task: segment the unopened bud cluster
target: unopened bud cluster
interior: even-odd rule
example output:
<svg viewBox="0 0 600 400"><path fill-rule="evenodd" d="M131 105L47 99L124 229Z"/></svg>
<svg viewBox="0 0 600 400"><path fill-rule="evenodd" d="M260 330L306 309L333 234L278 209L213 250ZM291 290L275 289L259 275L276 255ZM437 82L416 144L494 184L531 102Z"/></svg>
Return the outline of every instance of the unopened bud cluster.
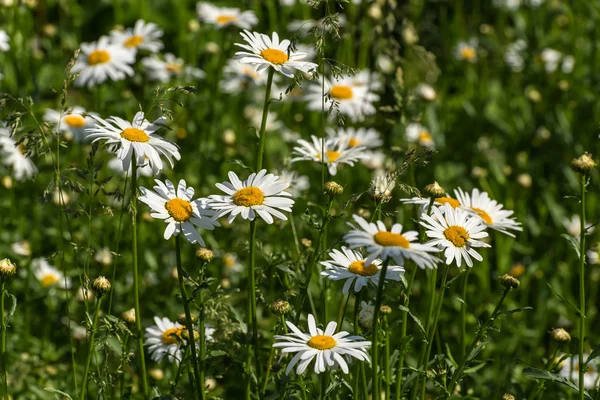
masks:
<svg viewBox="0 0 600 400"><path fill-rule="evenodd" d="M196 251L196 257L197 259L206 263L211 262L214 257L214 253L209 249L205 248L201 248Z"/></svg>
<svg viewBox="0 0 600 400"><path fill-rule="evenodd" d="M556 328L552 330L552 337L554 341L561 344L565 344L570 342L571 338L570 334L565 330L562 328Z"/></svg>
<svg viewBox="0 0 600 400"><path fill-rule="evenodd" d="M92 284L92 288L96 294L97 297L100 298L111 290L111 285L109 281L104 276L100 276L94 280Z"/></svg>
<svg viewBox="0 0 600 400"><path fill-rule="evenodd" d="M290 304L287 301L283 300L278 300L273 303L272 302L271 308L272 312L279 315L283 315L289 313L291 310Z"/></svg>
<svg viewBox="0 0 600 400"><path fill-rule="evenodd" d="M515 289L519 287L520 283L520 281L516 278L508 274L505 274L501 277L500 278L502 286L506 288L507 289Z"/></svg>
<svg viewBox="0 0 600 400"><path fill-rule="evenodd" d="M0 260L0 276L3 278L9 278L13 276L15 274L17 269L16 264L13 263L7 258Z"/></svg>
<svg viewBox="0 0 600 400"><path fill-rule="evenodd" d="M576 172L584 175L589 174L595 167L596 169L597 163L593 159L591 154L586 152L579 157L572 160L571 165L571 169Z"/></svg>
<svg viewBox="0 0 600 400"><path fill-rule="evenodd" d="M335 182L331 181L326 183L325 182L324 189L326 194L333 197L342 195L344 190L342 186Z"/></svg>
<svg viewBox="0 0 600 400"><path fill-rule="evenodd" d="M438 198L445 196L446 192L438 183L437 181L433 183L426 186L425 186L424 190L425 194L429 197Z"/></svg>

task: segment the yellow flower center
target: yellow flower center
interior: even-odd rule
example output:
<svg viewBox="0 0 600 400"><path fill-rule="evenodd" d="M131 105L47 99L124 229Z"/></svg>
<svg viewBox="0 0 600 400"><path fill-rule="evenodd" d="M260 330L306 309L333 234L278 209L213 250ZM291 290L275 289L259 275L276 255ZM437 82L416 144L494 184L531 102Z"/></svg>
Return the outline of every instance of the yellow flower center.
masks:
<svg viewBox="0 0 600 400"><path fill-rule="evenodd" d="M221 15L217 17L216 21L221 24L224 24L237 20L237 17L234 15Z"/></svg>
<svg viewBox="0 0 600 400"><path fill-rule="evenodd" d="M455 209L460 206L460 202L458 200L448 197L441 197L435 199L435 202L440 204L443 205L447 203L449 204Z"/></svg>
<svg viewBox="0 0 600 400"><path fill-rule="evenodd" d="M320 350L325 350L330 349L336 346L336 342L334 338L330 336L324 335L316 335L311 338L307 343L310 347Z"/></svg>
<svg viewBox="0 0 600 400"><path fill-rule="evenodd" d="M477 213L481 219L483 219L488 225L491 224L492 224L492 219L490 215L485 211L482 209L474 207L471 207L471 209Z"/></svg>
<svg viewBox="0 0 600 400"><path fill-rule="evenodd" d="M168 201L165 205L165 207L170 216L174 219L179 222L184 222L188 220L192 215L192 207L189 201L184 200L179 198L175 198Z"/></svg>
<svg viewBox="0 0 600 400"><path fill-rule="evenodd" d="M87 60L88 65L95 65L107 63L111 58L110 54L107 51L103 50L94 50L88 55Z"/></svg>
<svg viewBox="0 0 600 400"><path fill-rule="evenodd" d="M181 334L182 328L169 328L162 333L162 343L166 345L170 345L177 344L181 342L182 342Z"/></svg>
<svg viewBox="0 0 600 400"><path fill-rule="evenodd" d="M223 262L225 266L225 267L230 268L234 267L236 262L235 258L232 256L227 254L223 256Z"/></svg>
<svg viewBox="0 0 600 400"><path fill-rule="evenodd" d="M255 69L252 68L248 66L244 66L243 70L243 74L254 79L257 79L259 76Z"/></svg>
<svg viewBox="0 0 600 400"><path fill-rule="evenodd" d="M266 60L273 64L278 65L280 65L288 61L288 57L287 54L280 50L276 49L266 49L262 51L261 51L260 55Z"/></svg>
<svg viewBox="0 0 600 400"><path fill-rule="evenodd" d="M336 161L341 155L342 154L336 151L326 151L325 154L327 157L328 162L332 163ZM320 160L321 159L321 155L319 152L316 157Z"/></svg>
<svg viewBox="0 0 600 400"><path fill-rule="evenodd" d="M173 73L177 73L181 72L182 68L181 64L175 63L168 63L165 67L166 70Z"/></svg>
<svg viewBox="0 0 600 400"><path fill-rule="evenodd" d="M80 128L84 126L85 126L86 122L84 117L78 114L71 114L64 117L64 122L69 126L73 128Z"/></svg>
<svg viewBox="0 0 600 400"><path fill-rule="evenodd" d="M526 269L524 265L520 264L517 264L513 266L510 271L510 275L511 275L518 278L520 276L524 274Z"/></svg>
<svg viewBox="0 0 600 400"><path fill-rule="evenodd" d="M329 92L330 96L337 100L345 100L353 98L353 91L351 87L350 86L342 85L334 85L336 86L332 86Z"/></svg>
<svg viewBox="0 0 600 400"><path fill-rule="evenodd" d="M124 46L132 48L137 47L144 41L143 37L139 35L133 35L124 42Z"/></svg>
<svg viewBox="0 0 600 400"><path fill-rule="evenodd" d="M425 142L429 142L432 140L432 136L431 135L428 131L424 130L419 133L419 138L418 136L419 141Z"/></svg>
<svg viewBox="0 0 600 400"><path fill-rule="evenodd" d="M449 240L454 246L459 247L464 247L470 237L466 230L460 226L451 226L445 230L444 235L448 241Z"/></svg>
<svg viewBox="0 0 600 400"><path fill-rule="evenodd" d="M467 60L471 60L474 59L476 55L476 51L473 47L469 46L466 46L460 49L460 53L463 58Z"/></svg>
<svg viewBox="0 0 600 400"><path fill-rule="evenodd" d="M59 279L56 275L50 274L44 275L40 282L43 288L44 287L48 287L53 285L57 283Z"/></svg>
<svg viewBox="0 0 600 400"><path fill-rule="evenodd" d="M364 260L360 261L356 261L351 263L348 268L349 271L354 274L364 276L373 276L378 272L378 268L375 264L371 264L367 266L364 265Z"/></svg>
<svg viewBox="0 0 600 400"><path fill-rule="evenodd" d="M348 142L348 147L355 147L359 145L360 143L360 141L355 138L350 138Z"/></svg>
<svg viewBox="0 0 600 400"><path fill-rule="evenodd" d="M410 247L410 243L405 237L400 234L389 232L383 231L379 231L374 235L374 239L376 243L382 246L387 247L397 247L408 248Z"/></svg>
<svg viewBox="0 0 600 400"><path fill-rule="evenodd" d="M238 190L233 196L233 201L236 205L240 206L249 207L263 204L264 198L264 194L259 188L255 187L248 187Z"/></svg>
<svg viewBox="0 0 600 400"><path fill-rule="evenodd" d="M142 130L135 128L127 128L121 133L121 137L129 141L134 142L148 142L149 138L149 136Z"/></svg>

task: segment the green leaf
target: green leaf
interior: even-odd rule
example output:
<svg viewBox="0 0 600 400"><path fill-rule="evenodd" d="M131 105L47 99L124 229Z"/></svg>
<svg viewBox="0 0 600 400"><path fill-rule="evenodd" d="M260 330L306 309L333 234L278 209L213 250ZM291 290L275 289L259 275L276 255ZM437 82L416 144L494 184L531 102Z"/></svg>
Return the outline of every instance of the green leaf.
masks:
<svg viewBox="0 0 600 400"><path fill-rule="evenodd" d="M545 370L528 367L523 370L523 374L528 377L537 380L547 380L561 384L579 392L579 388L576 384L565 378ZM587 400L593 400L593 398L584 390L584 395Z"/></svg>
<svg viewBox="0 0 600 400"><path fill-rule="evenodd" d="M570 306L575 310L577 311L578 316L581 316L581 313L578 307L577 307L566 299L565 297L560 294L547 282L546 283L553 293Z"/></svg>
<svg viewBox="0 0 600 400"><path fill-rule="evenodd" d="M575 251L577 255L578 258L582 258L581 257L579 246L580 247L579 237L576 238L567 234L562 233L564 234L561 234L561 237L565 238L571 245L571 246Z"/></svg>
<svg viewBox="0 0 600 400"><path fill-rule="evenodd" d="M408 308L404 306L400 305L398 308L403 311L408 313L410 316L420 329L423 334L426 342L427 340L427 333L422 323L418 317L412 314Z"/></svg>
<svg viewBox="0 0 600 400"><path fill-rule="evenodd" d="M500 312L497 314L498 316L503 315L508 315L521 312L527 310L533 310L533 308L529 306L524 306L526 307L523 307L506 311Z"/></svg>
<svg viewBox="0 0 600 400"><path fill-rule="evenodd" d="M600 356L600 345L597 346L597 347L593 349L593 350L590 354L585 361L585 365L589 364L589 362L590 362L599 356Z"/></svg>
<svg viewBox="0 0 600 400"><path fill-rule="evenodd" d="M17 306L17 298L13 295L7 292L6 294L11 300L11 307L5 319L5 323L7 326L10 319L14 314Z"/></svg>
<svg viewBox="0 0 600 400"><path fill-rule="evenodd" d="M44 391L48 392L53 393L56 395L61 395L61 396L70 400L72 400L72 397L68 394L60 390L52 388L44 388ZM57 398L61 398L59 397L57 396Z"/></svg>

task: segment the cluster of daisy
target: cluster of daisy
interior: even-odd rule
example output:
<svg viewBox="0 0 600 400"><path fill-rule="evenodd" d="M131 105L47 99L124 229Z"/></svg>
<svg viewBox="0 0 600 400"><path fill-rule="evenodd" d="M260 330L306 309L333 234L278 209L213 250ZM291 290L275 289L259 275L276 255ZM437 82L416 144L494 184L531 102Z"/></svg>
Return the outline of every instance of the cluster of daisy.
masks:
<svg viewBox="0 0 600 400"><path fill-rule="evenodd" d="M4 30L0 30L0 52L5 52L9 50L10 48L10 38L8 34ZM2 71L0 71L0 81L1 79L2 81L3 77Z"/></svg>
<svg viewBox="0 0 600 400"><path fill-rule="evenodd" d="M14 136L11 129L5 123L0 121L0 158L3 164L12 170L12 174L17 181L20 181L31 178L37 173L37 169L26 149L24 143L17 140Z"/></svg>

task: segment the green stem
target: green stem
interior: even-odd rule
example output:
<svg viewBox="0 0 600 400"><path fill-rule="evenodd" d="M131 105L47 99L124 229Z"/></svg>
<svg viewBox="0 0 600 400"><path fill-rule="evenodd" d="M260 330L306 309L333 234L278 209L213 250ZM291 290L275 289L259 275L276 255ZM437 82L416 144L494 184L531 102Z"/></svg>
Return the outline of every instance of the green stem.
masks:
<svg viewBox="0 0 600 400"><path fill-rule="evenodd" d="M176 234L175 238L176 248L176 257L178 278L186 320L186 326L188 334L192 363L198 400L204 400L204 395L203 384L201 384L196 351L194 332L194 328L191 317L187 295L183 278L183 271L181 259L180 236Z"/></svg>
<svg viewBox="0 0 600 400"><path fill-rule="evenodd" d="M118 255L119 251L122 228L122 219L125 209L125 197L123 194L123 199L119 216L115 251ZM115 282L116 273L117 261L120 257L115 257L113 262L112 279L110 282ZM108 315L110 315L112 310L113 294L114 291L111 291L109 298ZM129 176L126 176L124 186L123 193L126 193L127 189L128 180Z"/></svg>
<svg viewBox="0 0 600 400"><path fill-rule="evenodd" d="M383 328L385 332L385 345L384 356L383 360L385 372L385 400L391 400L391 379L390 356L390 339L391 331L389 327L387 315L383 315Z"/></svg>
<svg viewBox="0 0 600 400"><path fill-rule="evenodd" d="M266 131L266 125L268 114L268 109L270 102L270 95L274 72L275 71L273 68L269 68L266 90L264 102L263 107L263 111L260 130L259 145L257 153L256 168L256 172L258 172L262 169L264 154L266 138L265 129Z"/></svg>
<svg viewBox="0 0 600 400"><path fill-rule="evenodd" d="M372 396L375 400L380 397L379 382L379 363L378 359L379 353L378 344L379 322L379 314L382 301L384 284L387 272L389 261L389 259L385 259L382 267L377 292L375 305L373 313L372 338L372 389L373 387Z"/></svg>
<svg viewBox="0 0 600 400"><path fill-rule="evenodd" d="M123 344L123 346L121 358L121 363L122 373L120 377L120 388L119 390L120 394L119 398L123 400L125 385L125 369L128 350L128 345L130 337L130 335L126 334Z"/></svg>
<svg viewBox="0 0 600 400"><path fill-rule="evenodd" d="M349 291L345 302L341 303L340 304L340 308L337 323L337 329L339 332L342 328L343 320L346 313L347 308L352 291Z"/></svg>
<svg viewBox="0 0 600 400"><path fill-rule="evenodd" d="M585 300L585 238L586 230L585 226L586 212L585 208L586 206L585 198L586 188L586 177L583 173L581 176L581 190L580 213L580 243L579 288L580 311L579 328L579 333L580 337L579 344L579 399L584 400L585 390L584 383L585 365L585 361L583 357L585 341L585 318L586 313L585 308L586 307Z"/></svg>
<svg viewBox="0 0 600 400"><path fill-rule="evenodd" d="M410 297L412 290L412 286L414 282L418 267L416 264L410 274L406 290L406 295L403 306L405 308L402 312L402 321L400 337L399 341L402 345L401 352L399 356L396 377L396 400L400 400L402 391L403 366L405 360L406 352L404 349L404 345L403 341L406 336L407 331L408 319L408 312L410 301Z"/></svg>
<svg viewBox="0 0 600 400"><path fill-rule="evenodd" d="M205 378L205 330L204 307L204 290L201 289L197 296L197 301L199 308L198 318L199 330L199 352L198 356L199 360L199 379L203 386L202 386L201 390L203 397L205 388L204 386ZM204 263L201 267L199 279L199 285L203 286L204 282L204 270L205 266Z"/></svg>
<svg viewBox="0 0 600 400"><path fill-rule="evenodd" d="M131 187L132 221L133 234L132 245L134 284L134 302L136 325L136 339L138 346L138 353L141 372L143 394L147 398L149 393L145 361L145 356L143 342L140 307L139 284L138 257L137 234L137 164L136 156L132 155L132 183Z"/></svg>
<svg viewBox="0 0 600 400"><path fill-rule="evenodd" d="M89 372L92 356L94 353L94 342L97 324L101 303L102 297L98 297L94 314L93 321L90 334L88 351L84 373L82 385L79 397L79 400L84 400L87 396L87 384Z"/></svg>
<svg viewBox="0 0 600 400"><path fill-rule="evenodd" d="M260 382L259 374L260 374L259 360L258 337L256 310L256 293L255 270L255 262L256 220L252 220L250 223L250 238L249 242L250 258L250 267L248 271L248 329L251 329L251 333L249 333L254 349L255 366L257 377L257 382ZM246 364L247 381L246 388L246 399L251 399L252 367L252 351L249 345L248 350Z"/></svg>
<svg viewBox="0 0 600 400"><path fill-rule="evenodd" d="M0 361L1 359L2 379L2 398L4 399L8 398L8 392L6 364L6 331L7 329L6 324L6 320L4 315L5 307L4 299L5 295L5 280L6 279L2 278L1 290L0 295L0 314L1 336L1 342L0 346L1 352Z"/></svg>
<svg viewBox="0 0 600 400"><path fill-rule="evenodd" d="M326 398L327 384L327 371L324 371L320 376L320 399L323 400Z"/></svg>
<svg viewBox="0 0 600 400"><path fill-rule="evenodd" d="M462 294L462 298L463 302L461 305L461 321L460 344L460 348L461 350L460 355L462 359L465 355L466 345L465 341L466 339L466 300L468 284L468 278L470 270L471 269L467 269L464 278Z"/></svg>

